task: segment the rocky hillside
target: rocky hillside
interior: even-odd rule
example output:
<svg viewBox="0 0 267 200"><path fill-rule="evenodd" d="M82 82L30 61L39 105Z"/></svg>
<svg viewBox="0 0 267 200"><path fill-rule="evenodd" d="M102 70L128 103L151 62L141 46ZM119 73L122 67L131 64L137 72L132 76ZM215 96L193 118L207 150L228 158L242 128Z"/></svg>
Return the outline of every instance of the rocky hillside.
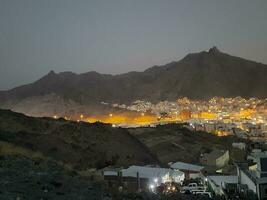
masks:
<svg viewBox="0 0 267 200"><path fill-rule="evenodd" d="M33 97L42 97L53 93L57 95L71 103L76 102L83 105L93 104L97 104L102 101L107 102L127 103L139 99L154 101L163 100L173 100L179 97L185 96L196 99L204 99L216 96L230 97L234 96L251 97L267 97L267 66L262 64L229 55L221 52L215 47L208 51L204 51L187 55L181 60L177 62L172 62L163 66L155 66L148 69L143 72L130 72L125 74L115 75L110 75L100 74L96 72L90 72L82 74L77 74L70 72L56 73L52 71L36 82L9 90L0 92L0 105L5 105L10 108L15 105L26 99L30 102Z"/></svg>
<svg viewBox="0 0 267 200"><path fill-rule="evenodd" d="M231 145L233 141L239 141L234 137L220 137L202 132L192 132L187 129L183 128L181 124L171 124L159 126L155 128L136 128L128 129L114 128L109 125L98 123L92 124L80 122L67 121L63 119L40 118L28 117L24 115L7 110L0 110L0 199L99 199L103 198L110 199L106 193L102 182L96 179L98 173L94 168L100 169L108 166L121 167L126 167L129 165L159 164L167 166L168 162L173 161L183 161L196 164L201 153L208 152L214 149L232 149ZM163 198L165 199L195 199L188 196L176 196ZM141 198L140 194L134 198L130 197L123 197L117 199L135 199ZM157 199L152 196L145 195L142 199Z"/></svg>
<svg viewBox="0 0 267 200"><path fill-rule="evenodd" d="M209 133L203 132L193 132L187 129L182 127L181 124L170 124L166 125L158 126L155 128L143 128L129 129L130 133L137 138L142 142L154 153L155 153L161 162L166 164L170 162L181 161L191 163L199 163L200 154L210 152L215 149L221 149L230 150L230 153L233 159L235 159L235 155L233 155L232 149L232 143L235 141L239 141L241 140L233 136L219 137L215 135ZM241 157L237 159L242 159Z"/></svg>
<svg viewBox="0 0 267 200"><path fill-rule="evenodd" d="M80 122L67 121L63 119L39 118L28 117L22 114L12 112L8 110L0 110L0 154L7 155L21 155L30 157L45 158L51 158L69 168L81 171L91 168L103 168L107 166L126 166L134 164L158 164L157 158L150 152L148 148L128 133L126 129L114 128L109 125L99 124L92 124Z"/></svg>
<svg viewBox="0 0 267 200"><path fill-rule="evenodd" d="M0 199L7 200L12 200L16 199L25 200L47 199L68 200L78 199L83 200L89 199L94 200L105 199L109 199L101 182L94 181L87 177L82 177L70 171L64 169L55 162L51 160L34 160L21 156L0 156Z"/></svg>

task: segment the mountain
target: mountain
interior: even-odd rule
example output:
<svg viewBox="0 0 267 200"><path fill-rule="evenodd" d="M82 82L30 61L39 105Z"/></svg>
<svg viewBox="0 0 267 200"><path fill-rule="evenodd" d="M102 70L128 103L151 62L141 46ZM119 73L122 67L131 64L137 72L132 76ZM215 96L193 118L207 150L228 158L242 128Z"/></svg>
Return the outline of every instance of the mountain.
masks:
<svg viewBox="0 0 267 200"><path fill-rule="evenodd" d="M29 117L22 114L0 109L0 154L9 155L20 155L32 158L53 159L67 167L73 169L80 171L92 168L102 168L108 166L127 166L135 164L143 165L146 164L159 164L157 157L153 155L147 147L129 133L126 129L116 128L100 123L88 124L90 123L68 121L63 119L43 118L39 118Z"/></svg>
<svg viewBox="0 0 267 200"><path fill-rule="evenodd" d="M241 96L246 98L250 97L267 98L267 65L247 60L229 55L220 51L215 46L208 51L189 54L179 61L169 63L163 66L154 66L142 72L133 72L117 75L100 74L96 72L91 72L80 74L69 72L56 73L52 71L36 82L9 90L0 92L0 106L7 108L13 108L18 104L20 109L27 101L31 106L33 97L37 102L42 100L44 96L55 95L67 104L70 103L80 105L93 105L98 104L103 101L105 102L128 103L138 99L148 100L154 102L161 100L173 100L184 96L195 99L205 99L216 96L229 97Z"/></svg>

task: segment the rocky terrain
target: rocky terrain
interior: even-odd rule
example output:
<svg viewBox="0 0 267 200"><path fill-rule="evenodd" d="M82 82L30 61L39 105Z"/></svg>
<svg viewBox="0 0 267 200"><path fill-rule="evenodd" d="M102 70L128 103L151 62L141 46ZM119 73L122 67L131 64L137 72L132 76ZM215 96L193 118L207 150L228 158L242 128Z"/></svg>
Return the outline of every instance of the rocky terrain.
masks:
<svg viewBox="0 0 267 200"><path fill-rule="evenodd" d="M83 105L91 111L99 109L93 107L103 101L111 103L127 103L132 102L138 99L143 100L148 100L152 102L157 102L161 100L173 100L184 96L195 99L205 99L216 96L227 97L234 97L239 96L247 98L252 97L264 98L267 97L267 66L259 63L232 56L220 51L215 47L207 51L189 54L179 61L169 63L163 66L154 66L142 72L130 72L125 74L113 75L100 74L96 72L90 72L82 74L76 74L72 72L68 72L56 73L52 71L40 79L33 83L14 88L14 89L0 92L0 107L10 109L28 114L40 114L43 112L56 109L59 112L66 112L72 109L73 111Z"/></svg>
<svg viewBox="0 0 267 200"><path fill-rule="evenodd" d="M102 168L110 165L117 166L128 166L134 164L158 164L157 158L151 153L149 149L133 136L129 134L127 130L119 128L114 128L108 125L98 123L92 124L80 122L67 121L63 119L56 120L51 118L38 118L28 117L22 114L16 113L6 110L0 110L0 149L3 154L21 154L25 156L44 158L51 158L61 163L67 167L75 170L82 171L92 168Z"/></svg>
<svg viewBox="0 0 267 200"><path fill-rule="evenodd" d="M55 162L51 160L47 160L37 159L33 160L23 156L0 156L0 199L7 200L29 200L44 199L51 200L55 199L60 200L69 200L78 199L82 200L91 199L89 200L109 199L108 195L105 191L103 183L95 181L91 179L77 175L75 172L66 170L60 166Z"/></svg>
<svg viewBox="0 0 267 200"><path fill-rule="evenodd" d="M179 124L170 124L166 125L158 126L155 128L141 128L129 129L130 133L137 138L142 142L155 154L161 162L166 164L170 162L181 161L191 163L199 163L200 154L210 152L215 149L219 149L232 150L232 145L233 141L239 141L239 139L233 136L218 137L218 136L209 133L198 131L200 132L192 132L188 129L184 128Z"/></svg>

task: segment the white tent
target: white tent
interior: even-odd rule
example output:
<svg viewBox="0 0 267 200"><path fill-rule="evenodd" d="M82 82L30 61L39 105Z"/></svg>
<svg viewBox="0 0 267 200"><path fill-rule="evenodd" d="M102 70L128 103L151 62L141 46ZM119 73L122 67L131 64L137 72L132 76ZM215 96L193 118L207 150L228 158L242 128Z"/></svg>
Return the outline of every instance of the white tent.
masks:
<svg viewBox="0 0 267 200"><path fill-rule="evenodd" d="M138 173L140 178L145 178L149 180L151 182L156 182L161 183L174 181L173 182L181 183L184 179L185 177L184 173L178 170L174 170L166 168L149 167L145 166L132 166L128 168L121 170L123 178L124 177L137 177L137 173Z"/></svg>

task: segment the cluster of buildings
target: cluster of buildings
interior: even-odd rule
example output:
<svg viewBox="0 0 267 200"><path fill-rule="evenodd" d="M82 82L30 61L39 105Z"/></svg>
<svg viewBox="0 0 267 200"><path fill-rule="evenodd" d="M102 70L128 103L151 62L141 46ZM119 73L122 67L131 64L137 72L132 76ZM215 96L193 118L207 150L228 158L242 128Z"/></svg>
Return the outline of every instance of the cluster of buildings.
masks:
<svg viewBox="0 0 267 200"><path fill-rule="evenodd" d="M235 135L236 136L243 139L258 140L265 140L267 137L267 124L263 123L259 124L249 123L250 122L238 123L226 123L219 121L209 121L202 123L192 122L192 120L189 120L187 124L183 126L193 131L204 131L206 132L215 134L219 136Z"/></svg>
<svg viewBox="0 0 267 200"><path fill-rule="evenodd" d="M110 188L114 188L118 187L122 190L126 190L127 192L148 191L152 192L156 192L157 187L161 185L171 183L182 184L185 178L185 174L181 171L168 168L161 168L157 166L135 166L135 165L125 169L109 169L111 168L104 169L102 173Z"/></svg>
<svg viewBox="0 0 267 200"><path fill-rule="evenodd" d="M183 192L184 188L193 192L187 185L194 184L198 185L198 188L194 191L201 191L202 194L212 194L213 197L222 197L225 199L232 199L267 200L267 151L262 150L258 145L252 146L256 149L251 149L244 143L233 143L233 148L246 152L247 156L243 161L234 160L229 151L230 150L214 150L208 153L202 154L197 164L193 164L177 161L179 162L170 162L167 168L162 168L158 166L131 166L125 169L121 168L114 169L110 168L106 168L101 171L110 188L118 188L121 192L125 191L130 192L137 192L144 191L156 193L165 192Z"/></svg>
<svg viewBox="0 0 267 200"><path fill-rule="evenodd" d="M245 99L240 97L230 98L223 98L215 97L207 101L201 100L191 100L187 98L181 98L174 102L168 101L162 101L156 104L146 101L137 100L130 105L121 104L112 104L112 107L145 113L150 113L157 116L158 121L150 123L186 122L190 124L190 128L199 131L199 130L214 133L220 136L227 135L236 135L242 138L261 138L267 136L267 99L259 99L255 98Z"/></svg>
<svg viewBox="0 0 267 200"><path fill-rule="evenodd" d="M231 197L236 196L240 199L261 200L267 200L267 153L257 149L257 153L252 152L248 156L246 161L240 162L234 162L236 169L235 173L230 175L209 175L205 177L205 180L216 194L227 197L228 200Z"/></svg>
<svg viewBox="0 0 267 200"><path fill-rule="evenodd" d="M107 182L109 187L121 187L121 190L125 190L128 192L145 191L156 192L156 188L162 185L176 187L173 190L177 191L182 186L185 181L199 179L204 179L208 173L217 171L215 169L220 169L228 165L229 159L229 151L219 150L213 150L215 151L201 155L199 164L193 164L177 161L179 162L172 162L168 163L168 168L162 168L158 166L138 166L134 165L127 168L106 168L102 169L102 174Z"/></svg>
<svg viewBox="0 0 267 200"><path fill-rule="evenodd" d="M255 114L252 120L254 122L261 122L264 120L261 118L263 109L266 109L267 99L259 99L255 98L245 99L240 97L230 98L215 97L209 100L191 100L185 97L185 98L178 99L175 101L161 101L155 104L148 101L136 100L131 105L121 104L112 104L112 106L133 111L144 112L150 112L160 116L163 113L167 113L171 117L179 117L179 112L186 110L191 113L191 118L215 118L220 120L229 121L234 121L240 118L244 117L248 117Z"/></svg>

